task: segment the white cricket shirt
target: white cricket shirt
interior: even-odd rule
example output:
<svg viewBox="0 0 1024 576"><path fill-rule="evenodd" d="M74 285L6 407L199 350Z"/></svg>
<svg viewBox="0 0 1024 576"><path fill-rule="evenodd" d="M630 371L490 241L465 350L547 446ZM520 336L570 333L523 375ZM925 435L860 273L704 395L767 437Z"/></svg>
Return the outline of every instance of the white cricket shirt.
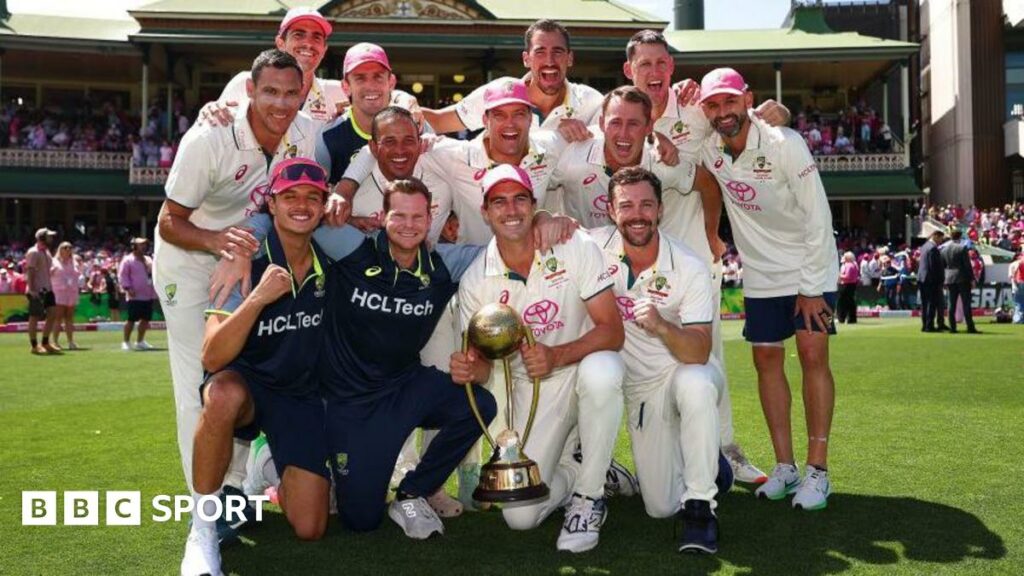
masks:
<svg viewBox="0 0 1024 576"><path fill-rule="evenodd" d="M579 119L588 126L598 123L604 96L595 89L583 84L578 84L567 81L566 97L564 102L552 110L546 118L541 118L539 113L535 108L533 112L532 127L555 130L562 118ZM471 131L482 129L485 109L484 93L486 85L477 88L463 98L456 106L455 111L462 123ZM513 82L518 78L504 77L494 81L508 80Z"/></svg>

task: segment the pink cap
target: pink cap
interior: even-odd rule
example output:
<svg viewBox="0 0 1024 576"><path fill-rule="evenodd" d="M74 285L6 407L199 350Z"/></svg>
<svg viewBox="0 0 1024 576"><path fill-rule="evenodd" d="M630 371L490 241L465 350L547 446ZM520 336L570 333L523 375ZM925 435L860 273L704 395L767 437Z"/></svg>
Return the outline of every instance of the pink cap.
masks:
<svg viewBox="0 0 1024 576"><path fill-rule="evenodd" d="M742 76L736 71L731 68L724 67L713 70L704 76L701 82L700 93L700 101L703 102L715 95L721 94L742 95L749 89Z"/></svg>
<svg viewBox="0 0 1024 576"><path fill-rule="evenodd" d="M314 160L301 157L295 157L281 162L274 167L270 181L270 194L274 195L298 185L310 185L324 192L328 192L326 171Z"/></svg>
<svg viewBox="0 0 1024 576"><path fill-rule="evenodd" d="M368 63L376 63L386 68L390 73L391 69L388 58L383 48L375 44L365 42L354 45L347 51L344 59L343 72L343 76L346 76L356 68L361 65Z"/></svg>
<svg viewBox="0 0 1024 576"><path fill-rule="evenodd" d="M528 98L528 93L526 84L522 80L507 78L497 80L493 81L486 85L484 93L485 111L491 110L497 107L512 103L522 104L532 108L532 105Z"/></svg>
<svg viewBox="0 0 1024 576"><path fill-rule="evenodd" d="M482 184L485 198L492 188L498 184L504 182L515 182L527 190L533 195L533 188L531 180L528 174L520 167L516 165L506 164L499 164L488 171L484 177Z"/></svg>
<svg viewBox="0 0 1024 576"><path fill-rule="evenodd" d="M289 10L282 21L279 28L279 35L283 35L289 27L298 22L306 20L312 21L319 25L322 30L325 37L330 36L333 30L332 25L315 9L307 7L296 7Z"/></svg>

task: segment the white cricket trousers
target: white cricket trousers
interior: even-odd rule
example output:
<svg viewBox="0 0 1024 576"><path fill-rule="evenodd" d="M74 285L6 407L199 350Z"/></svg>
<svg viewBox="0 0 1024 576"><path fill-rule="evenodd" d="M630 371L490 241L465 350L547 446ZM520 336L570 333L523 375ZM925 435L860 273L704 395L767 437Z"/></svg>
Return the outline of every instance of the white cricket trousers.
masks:
<svg viewBox="0 0 1024 576"><path fill-rule="evenodd" d="M718 471L719 443L718 405L720 393L724 386L721 369L712 361L707 364L681 364L668 372L661 384L633 392L631 382L626 383L627 423L640 491L648 514L656 519L673 516L688 499L708 500L714 509L717 490L715 482Z"/></svg>
<svg viewBox="0 0 1024 576"><path fill-rule="evenodd" d="M601 351L587 355L578 365L541 381L539 402L532 432L523 451L538 464L542 479L550 487L550 497L542 501L520 506L504 506L503 515L508 526L516 531L535 528L555 510L565 505L574 492L592 498L603 497L607 470L610 464L623 413L624 402L622 388L625 366L618 352ZM513 396L515 412L515 429L521 433L525 429L533 394L532 382L517 380ZM495 363L492 394L499 400L499 411L494 423L500 423L499 430L504 427L504 386L500 363ZM583 461L579 464L573 457L577 436L582 446Z"/></svg>

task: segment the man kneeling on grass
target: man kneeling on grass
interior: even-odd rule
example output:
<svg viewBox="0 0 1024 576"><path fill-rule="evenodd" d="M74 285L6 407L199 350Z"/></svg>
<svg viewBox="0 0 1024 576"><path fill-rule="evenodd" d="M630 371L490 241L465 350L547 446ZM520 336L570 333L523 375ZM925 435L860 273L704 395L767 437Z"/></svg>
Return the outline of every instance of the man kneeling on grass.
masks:
<svg viewBox="0 0 1024 576"><path fill-rule="evenodd" d="M201 497L219 492L232 455L232 435L251 440L262 429L266 434L280 478L279 503L299 539L318 540L325 531L328 514L329 488L323 402L315 377L325 292L325 270L330 262L311 237L323 214L327 191L325 171L312 160L298 158L279 163L272 176L267 204L274 225L263 243L263 256L252 261L252 275L261 280L245 299L237 287L224 304L209 310L201 361L208 375L200 390L204 408L194 438L193 481L197 509L181 566L181 575L222 575L218 540L214 520L205 520L197 507L215 508L212 499ZM206 519L216 511L207 509Z"/></svg>

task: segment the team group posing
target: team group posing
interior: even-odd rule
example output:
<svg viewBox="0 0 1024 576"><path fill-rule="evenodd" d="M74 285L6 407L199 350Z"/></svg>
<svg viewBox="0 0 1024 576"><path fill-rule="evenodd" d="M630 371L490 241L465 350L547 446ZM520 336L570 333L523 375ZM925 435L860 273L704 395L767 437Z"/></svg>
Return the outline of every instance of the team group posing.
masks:
<svg viewBox="0 0 1024 576"><path fill-rule="evenodd" d="M558 508L566 512L557 548L580 553L596 547L612 494L640 494L651 517L682 516L681 551L715 553L718 537L715 495L736 480L757 484L756 495L777 501L791 494L794 508L824 509L830 490L826 457L835 392L827 354L839 267L829 208L814 161L799 134L783 127L789 111L769 100L756 109L743 77L728 67L712 71L699 83L672 84L673 60L662 34L644 30L629 39L623 71L632 82L605 95L565 79L573 60L568 31L555 21L539 20L525 32L524 77L495 79L445 110L420 109L412 96L394 89L396 79L383 48L363 42L347 50L341 83L315 77L332 30L329 22L313 9L295 8L282 20L276 48L258 55L250 72L239 74L185 136L169 176L157 233L155 281L167 322L181 461L190 489L207 514L194 516L181 566L182 574L221 574L219 543L238 527L228 515L216 520L212 494L255 493L270 485L298 538L320 539L334 510L347 530L377 529L386 513L413 539L444 533L441 520L478 505L470 497L478 479L481 433L461 384L469 383L485 421L504 408L489 361L472 349L460 350L461 332L477 309L496 301L513 307L536 339L512 360L514 428L522 430L538 378L540 401L529 451L550 490L549 498L501 509L510 529L534 529ZM719 322L721 241L716 232L724 203L744 265L745 337L752 345L760 396L778 463L767 476L747 461L734 439ZM794 463L784 341L795 334L802 370L809 445L803 477ZM637 477L611 458L623 416L629 431ZM389 485L399 458L419 461L399 482L389 505ZM483 131L468 142L432 135L464 129ZM458 500L445 493L444 483L457 472ZM411 441L417 428L425 430L421 457Z"/></svg>

